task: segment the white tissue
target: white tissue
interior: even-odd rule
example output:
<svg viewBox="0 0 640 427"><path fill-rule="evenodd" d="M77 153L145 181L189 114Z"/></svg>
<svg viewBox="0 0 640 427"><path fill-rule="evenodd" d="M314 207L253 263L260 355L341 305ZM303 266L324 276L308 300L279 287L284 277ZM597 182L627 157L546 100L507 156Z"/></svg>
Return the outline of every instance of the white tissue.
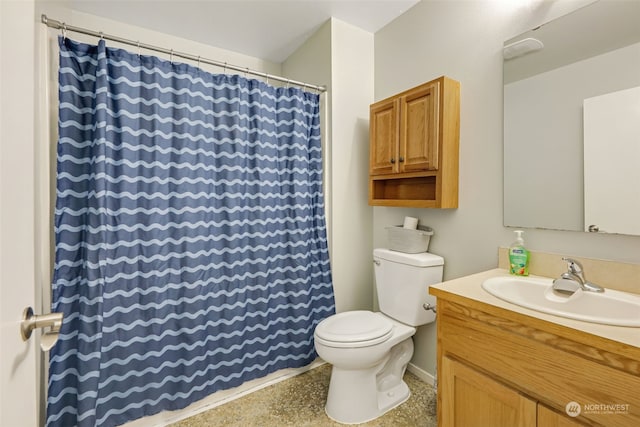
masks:
<svg viewBox="0 0 640 427"><path fill-rule="evenodd" d="M418 224L418 219L413 217L405 217L404 219L403 228L408 229L416 229Z"/></svg>

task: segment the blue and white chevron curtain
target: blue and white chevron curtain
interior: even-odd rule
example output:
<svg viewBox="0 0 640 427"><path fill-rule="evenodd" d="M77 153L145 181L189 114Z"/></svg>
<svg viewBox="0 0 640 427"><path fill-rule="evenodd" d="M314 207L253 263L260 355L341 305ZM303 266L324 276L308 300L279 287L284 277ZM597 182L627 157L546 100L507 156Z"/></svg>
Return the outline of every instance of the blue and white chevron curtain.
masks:
<svg viewBox="0 0 640 427"><path fill-rule="evenodd" d="M162 411L178 409L219 390L230 388L280 369L306 365L314 359L313 331L318 322L335 311L327 244L322 186L322 159L319 116L319 96L294 88L278 88L239 76L213 75L191 66L106 47L103 40L96 47L60 37L59 124L53 310L65 313L60 338L51 353L47 416L47 426L112 426Z"/></svg>

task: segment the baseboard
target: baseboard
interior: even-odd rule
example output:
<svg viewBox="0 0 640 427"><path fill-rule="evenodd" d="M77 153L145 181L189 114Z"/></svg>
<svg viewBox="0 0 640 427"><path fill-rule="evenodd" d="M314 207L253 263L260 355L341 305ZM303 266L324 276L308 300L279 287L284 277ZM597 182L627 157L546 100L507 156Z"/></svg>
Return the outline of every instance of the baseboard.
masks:
<svg viewBox="0 0 640 427"><path fill-rule="evenodd" d="M432 386L435 386L435 377L430 373L426 371L411 363L406 366L408 371L415 375L423 381Z"/></svg>
<svg viewBox="0 0 640 427"><path fill-rule="evenodd" d="M324 360L318 358L310 364L300 368L293 368L280 370L265 377L250 381L235 388L228 390L219 391L181 410L160 413L155 415L142 418L123 425L123 427L163 427L196 415L224 404L269 386L296 376L325 364Z"/></svg>

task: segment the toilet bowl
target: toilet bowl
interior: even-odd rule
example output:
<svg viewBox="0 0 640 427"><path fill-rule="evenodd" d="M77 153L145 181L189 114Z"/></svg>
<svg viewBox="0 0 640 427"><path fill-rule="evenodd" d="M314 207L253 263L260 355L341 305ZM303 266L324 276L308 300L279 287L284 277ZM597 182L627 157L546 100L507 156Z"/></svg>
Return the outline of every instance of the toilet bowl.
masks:
<svg viewBox="0 0 640 427"><path fill-rule="evenodd" d="M408 399L410 395L409 389L402 380L406 366L413 353L413 343L410 337L415 334L416 329L389 318L383 314L367 311L353 311L339 314L326 319L317 326L314 337L316 350L320 357L333 365L329 390L325 409L328 416L336 421L347 424L356 424L374 419ZM338 333L341 326L350 331L344 334ZM382 384L377 384L380 379Z"/></svg>
<svg viewBox="0 0 640 427"><path fill-rule="evenodd" d="M435 321L434 313L424 309L423 304L435 305L435 300L428 293L427 285L441 282L444 259L434 254L405 254L384 249L374 249L376 283L381 312L359 310L339 313L325 319L318 324L314 333L315 347L319 356L333 366L325 411L330 418L343 424L357 424L372 420L406 401L411 394L402 378L413 353L413 337L417 326Z"/></svg>

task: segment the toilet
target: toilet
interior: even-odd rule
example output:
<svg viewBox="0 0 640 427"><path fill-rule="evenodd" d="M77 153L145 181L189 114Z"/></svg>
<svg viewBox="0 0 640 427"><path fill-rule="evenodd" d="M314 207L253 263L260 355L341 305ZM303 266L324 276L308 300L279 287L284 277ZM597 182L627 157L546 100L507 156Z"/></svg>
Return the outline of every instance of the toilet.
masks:
<svg viewBox="0 0 640 427"><path fill-rule="evenodd" d="M428 286L442 281L444 258L430 253L407 254L377 247L373 253L376 283L380 312L364 311L349 311L336 314L325 319L318 324L314 332L315 348L320 357L333 366L325 410L328 416L339 423L356 424L372 420L406 401L410 395L408 387L402 377L414 351L412 337L416 331L416 327L435 321L435 314L422 306L428 304L435 308L435 298L428 294Z"/></svg>

